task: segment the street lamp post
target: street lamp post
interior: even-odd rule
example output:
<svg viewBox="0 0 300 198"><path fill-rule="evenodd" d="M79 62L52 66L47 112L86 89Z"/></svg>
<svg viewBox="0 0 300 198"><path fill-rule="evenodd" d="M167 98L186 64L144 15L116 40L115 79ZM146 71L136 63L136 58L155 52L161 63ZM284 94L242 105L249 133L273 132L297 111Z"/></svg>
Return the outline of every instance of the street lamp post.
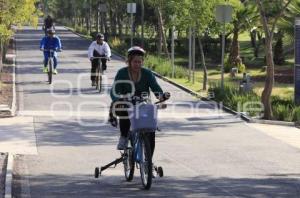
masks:
<svg viewBox="0 0 300 198"><path fill-rule="evenodd" d="M295 56L294 54L295 59L294 70L294 101L297 106L299 106L300 104L300 18L298 17L296 18L295 19L295 24L294 30L295 34L294 38L295 38L294 50Z"/></svg>
<svg viewBox="0 0 300 198"><path fill-rule="evenodd" d="M130 18L131 30L131 46L133 46L133 14L136 13L136 3L127 3L127 13L130 13L131 14Z"/></svg>

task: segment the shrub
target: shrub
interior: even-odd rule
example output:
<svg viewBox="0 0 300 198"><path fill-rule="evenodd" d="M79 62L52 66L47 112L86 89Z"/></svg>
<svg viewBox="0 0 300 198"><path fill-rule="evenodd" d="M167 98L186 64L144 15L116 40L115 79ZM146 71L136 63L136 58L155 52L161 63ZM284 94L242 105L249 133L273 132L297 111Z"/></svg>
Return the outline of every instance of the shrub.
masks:
<svg viewBox="0 0 300 198"><path fill-rule="evenodd" d="M246 71L246 67L245 64L241 63L240 62L237 66L239 74L240 73L244 73Z"/></svg>
<svg viewBox="0 0 300 198"><path fill-rule="evenodd" d="M161 75L171 77L172 75L172 69L171 62L167 59L154 56L150 55L148 55L145 60L145 66ZM185 68L179 66L175 66L175 77L177 78L181 78L186 76L187 74L186 69L183 69Z"/></svg>
<svg viewBox="0 0 300 198"><path fill-rule="evenodd" d="M291 109L293 109L295 106L294 101L291 99L285 99L281 98L278 96L272 96L271 99L271 105L274 106L283 105Z"/></svg>
<svg viewBox="0 0 300 198"><path fill-rule="evenodd" d="M293 109L292 116L292 121L299 122L300 120L300 107L296 107Z"/></svg>
<svg viewBox="0 0 300 198"><path fill-rule="evenodd" d="M277 119L276 120L288 121L292 121L292 110L288 107L285 105L279 104L277 105L272 107L273 111L273 117Z"/></svg>
<svg viewBox="0 0 300 198"><path fill-rule="evenodd" d="M249 92L245 93L244 92L240 92L238 87L233 85L226 85L224 86L224 90L223 92L220 86L220 83L210 83L209 93L214 93L215 100L218 102L223 102L224 105L236 111L239 111L246 112L251 116L257 116L261 114L262 110L260 111L256 109L261 106L257 104L260 104L260 97L253 92Z"/></svg>

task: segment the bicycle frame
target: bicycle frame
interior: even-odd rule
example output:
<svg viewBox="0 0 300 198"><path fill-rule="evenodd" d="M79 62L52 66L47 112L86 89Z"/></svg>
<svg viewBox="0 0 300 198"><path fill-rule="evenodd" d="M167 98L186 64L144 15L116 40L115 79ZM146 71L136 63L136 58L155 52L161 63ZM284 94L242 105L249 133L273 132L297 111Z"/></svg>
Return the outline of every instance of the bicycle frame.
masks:
<svg viewBox="0 0 300 198"><path fill-rule="evenodd" d="M157 172L160 177L163 177L163 172L162 167L153 166L152 161L152 153L150 145L150 133L155 133L155 130L150 132L147 130L139 129L141 130L129 131L129 139L127 148L121 153L121 157L100 168L98 167L95 168L95 178L98 178L104 170L112 166L116 167L119 163L123 162L124 166L125 177L127 181L131 181L133 179L134 171L135 166L140 169L141 178L144 189L148 190L151 188L153 175L152 172L152 167ZM169 96L162 101L156 102L155 105L159 103L163 102L169 98ZM155 138L155 134L153 134L153 138Z"/></svg>
<svg viewBox="0 0 300 198"><path fill-rule="evenodd" d="M96 87L96 91L97 89L100 93L102 90L102 76L103 74L102 61L100 60L105 59L107 60L109 58L105 57L94 57L91 59L98 59L101 61L98 61L98 63L95 74Z"/></svg>
<svg viewBox="0 0 300 198"><path fill-rule="evenodd" d="M52 78L54 63L54 54L55 50L51 49L48 49L43 51L48 51L49 53L48 61L47 65L48 67L48 71L47 76L48 74L48 81L50 85L52 82Z"/></svg>

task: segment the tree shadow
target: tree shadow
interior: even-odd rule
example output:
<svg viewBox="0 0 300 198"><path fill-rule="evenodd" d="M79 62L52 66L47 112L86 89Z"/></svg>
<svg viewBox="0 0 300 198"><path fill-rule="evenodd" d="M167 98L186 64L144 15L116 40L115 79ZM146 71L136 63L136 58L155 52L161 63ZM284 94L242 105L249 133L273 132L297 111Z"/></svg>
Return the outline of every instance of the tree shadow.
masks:
<svg viewBox="0 0 300 198"><path fill-rule="evenodd" d="M36 176L32 175L27 175L30 179L30 187L31 197L46 197L50 198L63 197L87 197L91 198L96 197L198 197L236 197L251 198L255 197L287 198L299 197L300 193L299 188L299 177L293 177L293 173L287 177L279 177L275 178L267 175L262 178L239 178L221 177L217 178L212 176L202 175L191 177L178 177L170 175L162 178L157 178L153 180L152 188L148 191L142 190L141 183L138 172L132 182L126 182L123 176L112 176L108 172L98 179L93 179L93 175L65 175L45 174Z"/></svg>

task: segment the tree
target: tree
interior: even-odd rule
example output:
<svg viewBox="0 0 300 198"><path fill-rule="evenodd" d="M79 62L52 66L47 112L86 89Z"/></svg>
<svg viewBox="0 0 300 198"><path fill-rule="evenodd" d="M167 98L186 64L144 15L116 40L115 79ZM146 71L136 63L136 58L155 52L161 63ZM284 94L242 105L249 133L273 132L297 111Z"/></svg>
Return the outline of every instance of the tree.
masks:
<svg viewBox="0 0 300 198"><path fill-rule="evenodd" d="M260 15L262 25L264 30L265 36L265 50L267 66L267 71L264 89L262 95L261 100L265 108L264 113L264 119L271 119L272 117L271 99L270 99L274 82L274 68L272 44L274 32L278 20L283 14L287 7L291 2L293 0L286 0L268 1L256 0L256 1Z"/></svg>
<svg viewBox="0 0 300 198"><path fill-rule="evenodd" d="M5 53L4 49L6 44L9 39L14 33L13 25L20 27L23 25L28 23L33 25L36 26L38 21L38 10L36 9L37 1L38 0L28 0L24 1L16 0L0 0L0 57L1 55L0 64L1 67L2 63L2 57L4 57Z"/></svg>
<svg viewBox="0 0 300 198"><path fill-rule="evenodd" d="M233 36L231 45L230 50L228 62L227 64L231 65L233 67L237 67L242 64L242 60L240 56L240 52L239 37L239 33L249 28L252 24L251 24L254 18L256 18L257 14L254 9L255 7L250 4L250 6L247 2L243 2L243 3L239 0L231 0L231 4L233 7L234 13L233 22L233 31L232 29Z"/></svg>

